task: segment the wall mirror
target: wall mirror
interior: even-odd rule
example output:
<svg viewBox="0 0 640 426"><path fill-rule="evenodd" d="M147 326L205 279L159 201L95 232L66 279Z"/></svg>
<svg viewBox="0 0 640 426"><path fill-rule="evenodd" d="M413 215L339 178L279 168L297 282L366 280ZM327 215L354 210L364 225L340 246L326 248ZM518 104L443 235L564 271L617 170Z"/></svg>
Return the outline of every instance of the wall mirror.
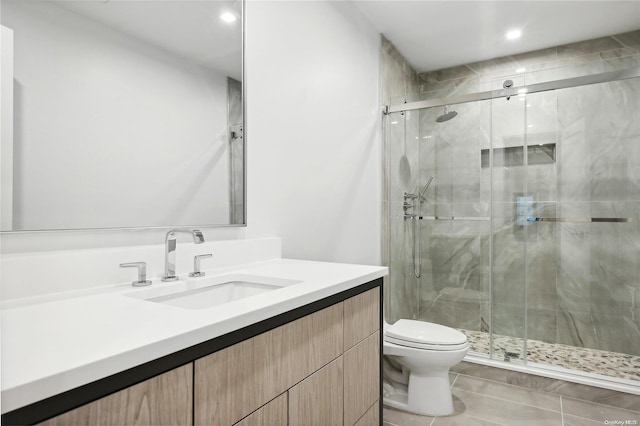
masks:
<svg viewBox="0 0 640 426"><path fill-rule="evenodd" d="M1 96L2 136L0 141L1 231L236 225L245 224L245 184L243 90L243 5L242 1L130 0L41 1L1 0L0 9L2 32Z"/></svg>

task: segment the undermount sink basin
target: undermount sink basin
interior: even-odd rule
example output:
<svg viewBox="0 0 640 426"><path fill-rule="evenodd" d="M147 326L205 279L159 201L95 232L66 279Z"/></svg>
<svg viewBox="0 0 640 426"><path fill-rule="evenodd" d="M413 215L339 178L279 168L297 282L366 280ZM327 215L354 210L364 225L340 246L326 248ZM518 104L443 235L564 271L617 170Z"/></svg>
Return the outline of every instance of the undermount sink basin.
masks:
<svg viewBox="0 0 640 426"><path fill-rule="evenodd" d="M190 309L204 309L257 295L301 282L301 281L262 276L243 274L230 274L226 275L188 279L186 282L180 282L168 284L164 283L158 283L156 288L151 288L127 294L128 296L153 302Z"/></svg>

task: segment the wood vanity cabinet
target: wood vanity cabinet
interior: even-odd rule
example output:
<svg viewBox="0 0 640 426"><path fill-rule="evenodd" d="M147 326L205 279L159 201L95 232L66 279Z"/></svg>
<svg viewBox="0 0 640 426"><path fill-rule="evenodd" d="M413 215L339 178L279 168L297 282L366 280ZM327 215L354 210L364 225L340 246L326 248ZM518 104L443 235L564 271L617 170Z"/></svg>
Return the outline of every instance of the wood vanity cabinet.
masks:
<svg viewBox="0 0 640 426"><path fill-rule="evenodd" d="M125 389L112 394L38 424L45 426L127 425L192 425L193 384L193 365L190 363Z"/></svg>
<svg viewBox="0 0 640 426"><path fill-rule="evenodd" d="M288 393L284 393L240 421L234 426L286 426L288 423Z"/></svg>
<svg viewBox="0 0 640 426"><path fill-rule="evenodd" d="M265 331L253 333L253 337L244 340L234 337L230 344L205 356L199 356L179 367L103 397L45 421L39 425L159 425L262 426L371 426L380 424L380 330L381 318L380 303L381 279L368 284L364 291L352 290L350 295L325 299L320 307L308 305L301 314L296 313L293 320L280 319L276 326L263 326Z"/></svg>
<svg viewBox="0 0 640 426"><path fill-rule="evenodd" d="M232 425L241 419L341 355L343 346L342 332L343 306L339 303L289 323L195 361L195 406L194 415L195 425Z"/></svg>
<svg viewBox="0 0 640 426"><path fill-rule="evenodd" d="M289 407L288 412L289 426L336 426L343 425L343 413L341 409L344 405L343 384L343 357L340 356L293 387L288 391Z"/></svg>
<svg viewBox="0 0 640 426"><path fill-rule="evenodd" d="M312 426L355 425L373 406L377 407L380 393L380 287L365 292L195 361L194 397L195 401L194 420L196 425L232 425L244 418L277 397L288 394L288 425ZM377 424L375 415L373 423L365 418L362 425Z"/></svg>

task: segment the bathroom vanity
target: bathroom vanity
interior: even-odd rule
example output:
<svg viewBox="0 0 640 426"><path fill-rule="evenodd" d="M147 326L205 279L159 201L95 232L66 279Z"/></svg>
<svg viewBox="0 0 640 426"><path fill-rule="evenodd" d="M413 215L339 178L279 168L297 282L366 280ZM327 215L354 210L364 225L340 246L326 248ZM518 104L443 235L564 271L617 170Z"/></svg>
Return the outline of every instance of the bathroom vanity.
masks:
<svg viewBox="0 0 640 426"><path fill-rule="evenodd" d="M269 277L289 286L211 307L191 309L164 303L141 296L152 287L138 290L124 284L108 291L3 307L3 424L84 425L94 424L215 425L371 425L380 423L381 302L382 278L387 268L277 259L216 272L218 276ZM152 285L166 292L166 286L195 285L158 283ZM85 323L74 325L73 316L85 315ZM39 359L30 351L37 351L42 364L28 365ZM28 317L32 318L30 326L18 324Z"/></svg>

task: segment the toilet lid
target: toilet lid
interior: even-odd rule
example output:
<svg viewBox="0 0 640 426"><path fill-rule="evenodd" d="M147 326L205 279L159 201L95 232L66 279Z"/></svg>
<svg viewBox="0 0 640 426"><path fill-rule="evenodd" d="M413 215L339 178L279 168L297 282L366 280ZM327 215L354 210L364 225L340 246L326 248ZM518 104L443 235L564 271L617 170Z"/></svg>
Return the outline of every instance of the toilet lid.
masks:
<svg viewBox="0 0 640 426"><path fill-rule="evenodd" d="M461 332L452 328L429 322L401 319L387 329L385 335L390 337L389 341L400 342L407 346L412 346L417 343L416 347L420 347L420 345L453 346L457 346L465 344L467 340L466 336Z"/></svg>

